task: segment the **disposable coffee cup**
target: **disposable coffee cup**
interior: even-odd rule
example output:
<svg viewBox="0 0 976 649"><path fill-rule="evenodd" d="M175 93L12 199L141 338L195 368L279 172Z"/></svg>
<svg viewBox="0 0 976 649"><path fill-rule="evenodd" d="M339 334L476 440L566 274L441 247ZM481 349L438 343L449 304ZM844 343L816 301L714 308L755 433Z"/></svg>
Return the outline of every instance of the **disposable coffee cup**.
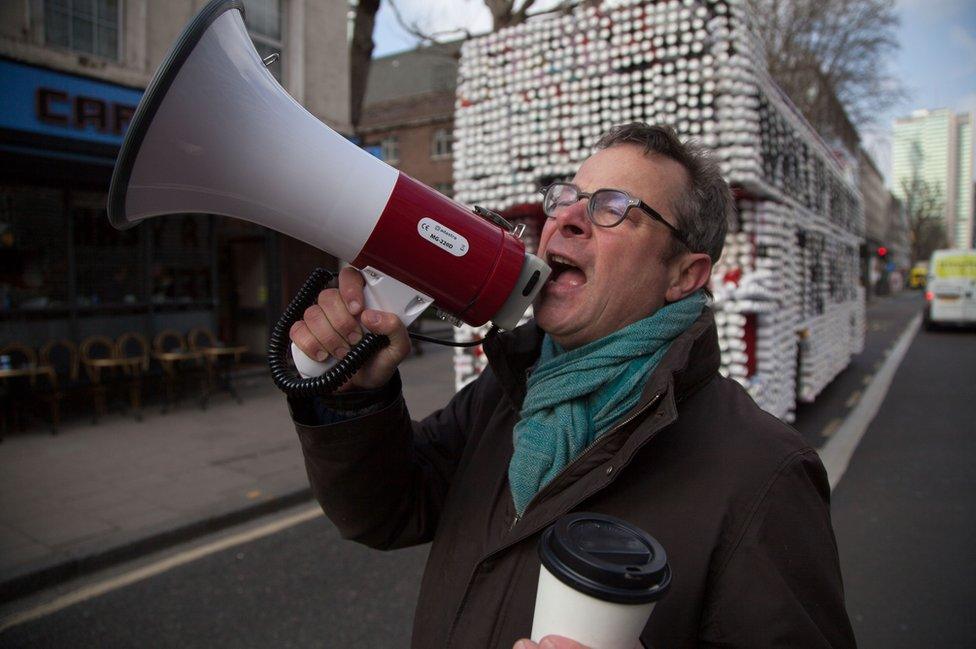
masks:
<svg viewBox="0 0 976 649"><path fill-rule="evenodd" d="M561 518L543 533L539 546L541 565L531 637L534 643L551 634L567 637L594 649L634 649L656 603L666 592L670 584L671 574L663 546L645 531L618 518L596 513L574 513Z"/></svg>

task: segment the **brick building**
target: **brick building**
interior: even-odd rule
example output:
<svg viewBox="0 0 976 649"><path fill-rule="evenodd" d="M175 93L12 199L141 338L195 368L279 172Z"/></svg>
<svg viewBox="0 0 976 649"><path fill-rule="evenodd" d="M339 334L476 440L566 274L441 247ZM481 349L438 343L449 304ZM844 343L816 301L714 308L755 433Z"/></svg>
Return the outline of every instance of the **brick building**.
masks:
<svg viewBox="0 0 976 649"><path fill-rule="evenodd" d="M452 195L452 163L453 119L459 42L426 47L377 58L372 61L365 100L358 132L364 146L396 168L447 195Z"/></svg>

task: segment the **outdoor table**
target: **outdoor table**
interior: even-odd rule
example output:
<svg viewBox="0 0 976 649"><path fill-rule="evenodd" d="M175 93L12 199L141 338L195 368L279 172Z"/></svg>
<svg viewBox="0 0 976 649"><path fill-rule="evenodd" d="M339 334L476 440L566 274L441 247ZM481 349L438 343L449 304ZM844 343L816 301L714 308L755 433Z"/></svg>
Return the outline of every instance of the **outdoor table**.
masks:
<svg viewBox="0 0 976 649"><path fill-rule="evenodd" d="M203 358L203 354L199 351L177 350L166 352L154 352L152 357L159 361L163 369L165 386L163 412L165 413L171 404L176 385L177 371L180 364L192 361L198 364ZM204 385L204 393L201 397L201 406L205 408L206 389Z"/></svg>
<svg viewBox="0 0 976 649"><path fill-rule="evenodd" d="M235 363L240 361L241 356L249 350L247 346L241 345L239 346L220 346L198 347L197 351L204 355L207 363L207 387L203 399L204 407L211 395L221 389L225 390L239 403L243 402L232 385L229 367L225 367L221 372L221 361L232 358Z"/></svg>
<svg viewBox="0 0 976 649"><path fill-rule="evenodd" d="M47 376L53 386L56 379L55 369L49 365L28 364L18 367L0 369L0 399L2 399L2 428L0 428L0 442L7 428L7 419L8 412L12 414L15 410L14 403L9 387L8 379L27 378L32 389L36 384L37 376Z"/></svg>
<svg viewBox="0 0 976 649"><path fill-rule="evenodd" d="M141 356L130 356L130 357L83 359L82 362L86 367L93 384L100 386L101 373L102 369L113 370L119 367L123 370L139 368L145 361ZM130 392L130 404L136 421L142 421L140 386L138 374L133 373L129 388ZM107 408L104 402L105 396L103 392L96 397L96 407L99 414L103 414Z"/></svg>
<svg viewBox="0 0 976 649"><path fill-rule="evenodd" d="M97 382L100 377L101 370L107 368L123 368L129 366L137 366L143 363L142 357L126 357L124 358L109 358L83 359L82 363L93 370L89 374L93 381Z"/></svg>
<svg viewBox="0 0 976 649"><path fill-rule="evenodd" d="M10 378L29 377L32 385L36 382L36 377L40 375L46 375L53 381L55 377L55 371L53 367L49 365L26 365L21 367L0 369L0 379L5 381Z"/></svg>

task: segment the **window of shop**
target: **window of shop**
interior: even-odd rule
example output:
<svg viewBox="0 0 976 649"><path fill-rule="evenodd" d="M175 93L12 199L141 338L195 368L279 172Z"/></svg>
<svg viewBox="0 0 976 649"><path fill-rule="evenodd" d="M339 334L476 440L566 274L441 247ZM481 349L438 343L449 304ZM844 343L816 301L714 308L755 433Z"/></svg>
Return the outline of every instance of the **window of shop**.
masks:
<svg viewBox="0 0 976 649"><path fill-rule="evenodd" d="M213 305L213 219L205 214L186 214L152 219L140 228L117 230L109 222L105 210L106 194L102 192L66 191L60 188L0 186L0 311L10 314L77 309L82 312L144 308L150 301L156 310L189 305L207 308ZM147 236L141 236L142 229L149 229Z"/></svg>
<svg viewBox="0 0 976 649"><path fill-rule="evenodd" d="M384 161L390 164L397 164L399 161L399 142L397 136L388 136L381 141L381 156Z"/></svg>
<svg viewBox="0 0 976 649"><path fill-rule="evenodd" d="M282 27L282 9L280 0L247 0L246 22L249 33L256 48L263 59L275 53L280 57L268 67L277 80L281 81Z"/></svg>
<svg viewBox="0 0 976 649"><path fill-rule="evenodd" d="M431 157L435 159L450 157L452 153L453 135L448 129L437 129L434 133L432 142Z"/></svg>
<svg viewBox="0 0 976 649"><path fill-rule="evenodd" d="M60 189L0 186L0 311L8 313L59 309L66 309L69 305L69 238L64 226L64 206L63 193Z"/></svg>
<svg viewBox="0 0 976 649"><path fill-rule="evenodd" d="M152 262L150 269L150 299L154 305L192 305L204 307L212 304L212 251L213 232L212 219L204 214L184 214L154 219L147 224L151 233Z"/></svg>
<svg viewBox="0 0 976 649"><path fill-rule="evenodd" d="M70 192L69 207L72 220L76 274L76 305L82 309L97 309L103 306L135 305L146 302L143 273L145 266L138 228L119 230L111 226L106 213L106 194L102 192Z"/></svg>
<svg viewBox="0 0 976 649"><path fill-rule="evenodd" d="M119 39L120 3L116 0L44 0L44 29L46 43L79 52L113 60L119 60Z"/></svg>

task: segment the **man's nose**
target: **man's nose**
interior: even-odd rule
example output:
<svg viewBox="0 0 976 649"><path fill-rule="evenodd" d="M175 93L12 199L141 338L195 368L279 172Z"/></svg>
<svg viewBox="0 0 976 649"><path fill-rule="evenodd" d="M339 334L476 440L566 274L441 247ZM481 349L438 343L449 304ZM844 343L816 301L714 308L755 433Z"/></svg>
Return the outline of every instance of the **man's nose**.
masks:
<svg viewBox="0 0 976 649"><path fill-rule="evenodd" d="M592 226L587 215L587 199L580 198L580 200L559 210L554 217L555 224L559 232L564 236L570 236L574 237L585 236L589 236Z"/></svg>

